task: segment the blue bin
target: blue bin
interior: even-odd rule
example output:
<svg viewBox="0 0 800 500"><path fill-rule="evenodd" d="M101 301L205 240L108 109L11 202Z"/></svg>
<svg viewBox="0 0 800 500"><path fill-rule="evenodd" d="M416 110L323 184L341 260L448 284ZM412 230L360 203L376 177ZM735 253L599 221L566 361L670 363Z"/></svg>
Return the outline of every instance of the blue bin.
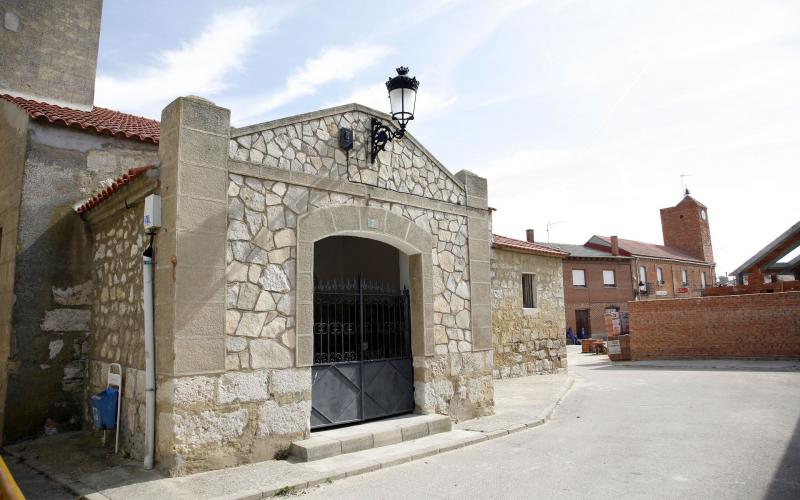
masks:
<svg viewBox="0 0 800 500"><path fill-rule="evenodd" d="M116 424L118 389L110 387L91 397L90 400L93 422L96 429L114 429Z"/></svg>

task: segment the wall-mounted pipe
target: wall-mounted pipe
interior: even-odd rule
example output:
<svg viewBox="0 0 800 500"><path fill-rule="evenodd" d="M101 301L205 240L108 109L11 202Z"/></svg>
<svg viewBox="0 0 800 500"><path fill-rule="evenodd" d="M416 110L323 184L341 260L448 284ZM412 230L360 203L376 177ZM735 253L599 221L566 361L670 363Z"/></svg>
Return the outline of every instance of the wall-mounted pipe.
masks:
<svg viewBox="0 0 800 500"><path fill-rule="evenodd" d="M145 450L144 465L145 469L152 469L154 465L155 431L155 366L154 343L154 320L153 297L153 276L154 258L153 242L155 235L151 234L149 243L143 254L144 316L145 354L145 398L146 408L145 431Z"/></svg>

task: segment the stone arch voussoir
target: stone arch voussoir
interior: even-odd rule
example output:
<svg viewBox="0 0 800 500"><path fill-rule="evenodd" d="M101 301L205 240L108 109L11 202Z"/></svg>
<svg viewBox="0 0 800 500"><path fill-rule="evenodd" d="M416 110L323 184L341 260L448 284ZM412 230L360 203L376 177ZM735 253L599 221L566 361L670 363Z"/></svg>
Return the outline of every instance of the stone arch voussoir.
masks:
<svg viewBox="0 0 800 500"><path fill-rule="evenodd" d="M297 223L297 240L296 331L296 366L309 366L313 365L313 276L314 242L332 236L354 236L377 240L393 246L408 255L411 281L412 335L412 352L416 356L433 354L433 321L432 260L433 238L431 234L408 219L382 208L350 205L344 205L313 210L301 216Z"/></svg>

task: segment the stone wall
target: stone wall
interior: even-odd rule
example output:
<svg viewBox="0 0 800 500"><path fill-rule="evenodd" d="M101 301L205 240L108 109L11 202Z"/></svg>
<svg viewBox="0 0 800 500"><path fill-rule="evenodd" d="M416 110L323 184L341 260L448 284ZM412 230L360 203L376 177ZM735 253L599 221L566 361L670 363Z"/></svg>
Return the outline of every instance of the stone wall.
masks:
<svg viewBox="0 0 800 500"><path fill-rule="evenodd" d="M179 98L163 111L160 151L164 229L158 238L156 278L156 334L158 422L157 462L172 475L269 459L285 454L293 441L310 435L312 350L309 306L312 296L313 241L336 234L394 239L396 248L406 251L413 232L427 250L409 259L409 266L424 266L423 283L411 286L411 303L420 313L411 319L417 411L445 413L459 420L492 412L493 399L491 372L492 361L488 307L488 230L485 180L462 172L469 185L446 172L409 136L397 142L373 164L365 159L366 108L348 106L240 129L227 128L228 111L198 97ZM333 227L334 208L351 224L369 213L371 228L350 233ZM348 154L337 147L338 123L356 127L356 148ZM318 238L308 239L302 228L325 229ZM322 213L328 222L323 228L309 222ZM470 265L483 259L485 270ZM415 344L415 330L425 342ZM224 310L219 316L216 306L219 299Z"/></svg>
<svg viewBox="0 0 800 500"><path fill-rule="evenodd" d="M144 455L144 362L143 287L142 255L147 243L142 223L143 217L143 205L141 201L127 200L134 205L129 209L122 209L92 227L92 302L91 335L89 348L87 398L106 387L109 363L119 363L123 370L123 398L120 415L120 451L140 460ZM91 427L90 413L86 412L86 427Z"/></svg>
<svg viewBox="0 0 800 500"><path fill-rule="evenodd" d="M294 294L297 284L295 273L297 217L311 210L334 206L366 206L367 200L362 197L233 174L230 177L229 204L227 320L228 348L226 369L252 369L253 360L272 359L273 368L291 367L294 357ZM371 201L370 206L382 208L402 216L418 225L434 237L433 268L433 297L434 357L417 356L416 365L432 372L430 384L422 389L430 392L420 410L450 414L459 419L480 414L491 407L491 384L486 382L491 365L487 353L473 353L470 308L469 272L467 265L467 229L465 216L393 203Z"/></svg>
<svg viewBox="0 0 800 500"><path fill-rule="evenodd" d="M0 0L0 93L8 92L57 104L70 104L89 109L93 102L102 5L102 0L84 0L69 2L54 0L19 1L15 0Z"/></svg>
<svg viewBox="0 0 800 500"><path fill-rule="evenodd" d="M494 364L493 377L498 378L516 377L536 374L565 372L567 366L565 335L565 316L562 268L562 259L494 248L492 252L491 270L492 276L492 321L494 348ZM536 308L524 310L522 296L522 273L535 274Z"/></svg>
<svg viewBox="0 0 800 500"><path fill-rule="evenodd" d="M34 436L41 431L47 417L55 420L64 431L81 427L85 396L84 379L88 352L81 347L91 329L91 273L92 247L87 227L74 210L74 205L100 189L103 182L117 177L132 167L153 163L157 160L156 146L132 140L119 139L36 122L28 122L27 150L21 194L15 277L16 300L10 353L15 362L9 367L5 431L8 441ZM30 398L30 387L38 387L37 398Z"/></svg>
<svg viewBox="0 0 800 500"><path fill-rule="evenodd" d="M425 149L407 134L406 139L389 142L385 151L379 153L375 162L371 163L368 139L372 117L364 107L353 105L333 109L325 114L316 113L300 116L298 120L282 120L231 131L229 158L270 167L306 173L326 178L370 185L395 191L462 205L466 202L464 189L455 180ZM354 133L354 145L352 150L344 151L338 145L339 127L352 129Z"/></svg>
<svg viewBox="0 0 800 500"><path fill-rule="evenodd" d="M15 299L14 289L15 281L15 260L17 249L19 214L19 208L21 196L28 124L28 117L22 110L8 102L0 101L0 445L3 441L3 435L7 380L7 374L11 368L15 368L19 358L11 356L10 346L12 327L12 315Z"/></svg>

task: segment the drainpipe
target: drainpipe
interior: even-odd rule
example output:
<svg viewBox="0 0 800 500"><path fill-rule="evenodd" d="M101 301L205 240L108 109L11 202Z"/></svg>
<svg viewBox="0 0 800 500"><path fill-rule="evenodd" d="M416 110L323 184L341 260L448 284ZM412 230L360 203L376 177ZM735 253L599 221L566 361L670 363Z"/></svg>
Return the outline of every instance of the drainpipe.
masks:
<svg viewBox="0 0 800 500"><path fill-rule="evenodd" d="M155 367L154 344L154 321L153 298L153 275L154 257L153 242L155 235L151 233L148 246L143 253L144 314L145 354L145 398L146 408L145 431L145 447L144 468L148 470L154 468L155 423Z"/></svg>

